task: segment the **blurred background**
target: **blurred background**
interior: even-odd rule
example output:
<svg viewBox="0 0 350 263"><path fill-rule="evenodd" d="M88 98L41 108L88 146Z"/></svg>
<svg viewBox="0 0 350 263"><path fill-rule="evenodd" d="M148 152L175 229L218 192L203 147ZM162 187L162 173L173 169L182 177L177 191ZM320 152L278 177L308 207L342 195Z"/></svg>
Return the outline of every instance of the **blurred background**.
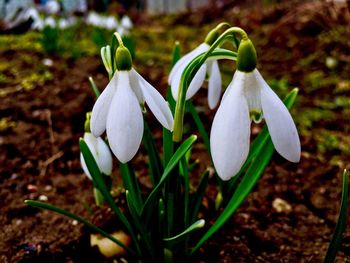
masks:
<svg viewBox="0 0 350 263"><path fill-rule="evenodd" d="M288 163L277 154L256 187L232 219L193 259L198 262L321 262L337 220L341 188L341 170L350 167L350 4L346 1L296 1L251 0L247 1L211 0L144 0L140 1L94 0L0 0L0 224L4 227L0 233L0 262L105 262L95 249L89 249L89 231L76 222L54 214L25 206L22 200L31 199L49 202L85 217L107 230L118 228L113 222L113 216L107 208L98 208L93 203L92 186L80 167L78 140L84 133L85 113L91 110L95 99L87 77L92 76L101 90L107 85L108 77L100 58L100 48L111 43L113 32L118 31L132 54L136 69L165 96L167 88L167 79L171 64L171 55L175 41L179 41L182 55L201 44L211 28L224 21L244 29L255 44L258 55L258 69L277 94L282 98L294 87L299 87L299 96L292 112L302 141L302 158L299 164ZM208 131L215 112L209 110L206 100L206 89L202 89L193 99ZM133 162L144 191L149 191L150 186L147 180L147 161L142 149ZM214 200L217 190L213 185L209 190L202 208L204 218L212 218L216 215ZM194 158L202 161L198 171L210 166L210 160L200 140L193 152ZM348 227L337 260L350 263L350 231ZM223 90L230 82L235 69L235 63L223 61L220 65L223 79ZM116 199L122 193L118 180L118 170L114 169ZM155 139L161 139L161 127L154 122ZM187 134L195 132L193 124L187 123ZM254 137L261 129L261 124L252 127ZM153 117L146 114L146 118L153 124ZM194 180L199 177L199 173L192 175Z"/></svg>

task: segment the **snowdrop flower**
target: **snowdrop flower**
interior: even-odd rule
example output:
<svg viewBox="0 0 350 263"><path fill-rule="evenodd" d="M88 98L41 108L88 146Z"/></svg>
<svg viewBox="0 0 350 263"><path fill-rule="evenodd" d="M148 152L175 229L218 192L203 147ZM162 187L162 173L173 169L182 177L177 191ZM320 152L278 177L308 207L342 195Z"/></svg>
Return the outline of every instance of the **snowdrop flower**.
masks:
<svg viewBox="0 0 350 263"><path fill-rule="evenodd" d="M48 14L56 14L60 11L60 7L59 3L55 0L51 0L47 2L45 6L45 9Z"/></svg>
<svg viewBox="0 0 350 263"><path fill-rule="evenodd" d="M242 39L241 43L238 50L237 68L232 81L226 90L213 121L210 137L211 152L214 165L219 176L224 180L228 180L233 176L237 174L245 161L249 152L250 132L251 118L256 122L260 121L262 117L265 119L273 143L278 153L291 162L299 162L301 153L300 142L296 127L288 110L283 103L268 85L255 67L256 65L256 55L254 47L249 39Z"/></svg>
<svg viewBox="0 0 350 263"><path fill-rule="evenodd" d="M123 46L122 42L119 35L119 46L116 52L116 63L117 69L109 83L97 100L92 111L90 126L92 132L97 138L106 130L109 143L111 149L120 162L125 163L131 160L137 152L141 142L144 128L142 112L140 104L147 103L150 109L161 124L168 130L172 130L173 124L173 118L167 103L158 91L152 86L140 75L132 67L131 56L127 48Z"/></svg>
<svg viewBox="0 0 350 263"><path fill-rule="evenodd" d="M123 16L117 29L118 33L122 36L127 35L129 35L130 31L130 30L133 26L133 24L131 20L127 15Z"/></svg>
<svg viewBox="0 0 350 263"><path fill-rule="evenodd" d="M99 168L100 172L106 175L110 176L112 172L112 156L110 151L108 147L101 137L96 137L92 134L89 132L85 132L84 135L84 140L89 148ZM88 179L92 179L91 175L88 169L83 156L81 152L80 154L80 162L85 174L90 178Z"/></svg>
<svg viewBox="0 0 350 263"><path fill-rule="evenodd" d="M44 22L44 26L49 26L47 27L55 28L56 26L56 22L54 18L50 16L50 17L45 18Z"/></svg>
<svg viewBox="0 0 350 263"><path fill-rule="evenodd" d="M116 30L118 26L118 22L116 18L113 16L109 16L105 18L105 22L104 27L109 30Z"/></svg>
<svg viewBox="0 0 350 263"><path fill-rule="evenodd" d="M221 92L221 82L222 84L221 76L217 60L209 61L203 64L199 69L193 78L187 90L186 96L186 100L191 98L200 88L205 79L207 73L209 77L208 90L208 104L211 109L215 108L218 104ZM218 36L217 30L213 29L207 36L204 43L200 44L199 46L189 53L184 56L175 64L170 73L169 77L168 82L171 86L172 96L177 101L179 89L181 77L184 70L189 63L197 56L209 50L211 44L215 41Z"/></svg>
<svg viewBox="0 0 350 263"><path fill-rule="evenodd" d="M87 20L86 18L86 22L89 26L90 25L98 27L103 27L105 23L104 20L104 18L95 12L90 12L88 15Z"/></svg>

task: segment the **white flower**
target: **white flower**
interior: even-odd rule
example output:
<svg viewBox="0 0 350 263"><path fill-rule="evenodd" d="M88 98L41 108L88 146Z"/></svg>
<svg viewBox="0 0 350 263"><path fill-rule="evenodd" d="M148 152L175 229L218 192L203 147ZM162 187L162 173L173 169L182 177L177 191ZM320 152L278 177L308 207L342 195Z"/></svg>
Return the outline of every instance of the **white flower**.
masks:
<svg viewBox="0 0 350 263"><path fill-rule="evenodd" d="M132 21L131 20L128 16L124 15L119 24L117 29L118 33L122 36L131 34L130 33L130 29L132 29L133 25Z"/></svg>
<svg viewBox="0 0 350 263"><path fill-rule="evenodd" d="M104 27L109 30L116 30L118 26L118 22L116 18L113 16L109 16L105 18L105 23Z"/></svg>
<svg viewBox="0 0 350 263"><path fill-rule="evenodd" d="M245 161L249 151L251 115L256 122L260 120L253 117L260 114L264 117L273 143L278 153L291 162L298 162L300 159L301 148L298 133L292 118L287 108L283 103L267 84L256 68L253 72L245 73L237 70L223 97L213 121L210 138L211 152L214 165L219 176L224 180L229 180L232 176L236 175Z"/></svg>
<svg viewBox="0 0 350 263"><path fill-rule="evenodd" d="M215 108L219 101L221 90L221 77L218 63L215 59L214 61L209 61L203 64L196 73L187 90L186 96L186 100L191 98L199 89L202 85L205 79L207 72L209 77L208 92L208 104L211 109ZM174 99L177 100L181 76L184 70L189 63L197 56L202 53L207 51L210 47L207 43L203 43L195 49L181 58L174 66L170 73L168 81L169 85L171 85L172 94Z"/></svg>
<svg viewBox="0 0 350 263"><path fill-rule="evenodd" d="M56 26L56 22L54 18L50 16L50 17L45 18L44 22L44 26L49 26L47 27L55 28Z"/></svg>
<svg viewBox="0 0 350 263"><path fill-rule="evenodd" d="M104 27L105 23L105 21L104 17L95 12L89 12L88 16L87 17L86 22L89 26L90 25L98 27Z"/></svg>
<svg viewBox="0 0 350 263"><path fill-rule="evenodd" d="M58 2L54 0L51 0L47 2L45 6L45 9L48 14L57 14L60 10L60 6Z"/></svg>
<svg viewBox="0 0 350 263"><path fill-rule="evenodd" d="M130 18L126 15L124 15L121 20L120 22L122 27L123 26L126 30L130 30L133 26L133 24Z"/></svg>
<svg viewBox="0 0 350 263"><path fill-rule="evenodd" d="M112 172L112 156L110 151L108 147L101 137L96 137L91 134L92 133L86 132L85 131L84 138L84 139L96 162L101 172L102 173L109 176ZM81 152L80 154L80 162L85 174L91 179L91 175L87 167L83 156Z"/></svg>
<svg viewBox="0 0 350 263"><path fill-rule="evenodd" d="M140 145L142 138L144 126L142 113L140 104L147 103L150 109L161 124L169 130L172 130L173 124L173 118L167 103L158 91L152 86L133 69L126 71L116 71L110 82L97 100L93 108L91 118L90 125L92 133L97 137L101 135L106 129L110 147L117 158L124 163L132 159L136 153Z"/></svg>

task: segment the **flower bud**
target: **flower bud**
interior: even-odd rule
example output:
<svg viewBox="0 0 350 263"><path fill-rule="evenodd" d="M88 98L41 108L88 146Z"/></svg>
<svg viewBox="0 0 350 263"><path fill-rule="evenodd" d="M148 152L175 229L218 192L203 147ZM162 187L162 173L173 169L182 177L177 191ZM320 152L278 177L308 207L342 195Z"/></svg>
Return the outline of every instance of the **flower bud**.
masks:
<svg viewBox="0 0 350 263"><path fill-rule="evenodd" d="M91 112L87 112L86 115L86 120L84 124L84 131L88 133L91 133L90 126Z"/></svg>
<svg viewBox="0 0 350 263"><path fill-rule="evenodd" d="M132 60L131 55L128 49L124 46L119 46L116 51L115 57L116 65L116 66L119 71L127 71L131 70L132 66Z"/></svg>
<svg viewBox="0 0 350 263"><path fill-rule="evenodd" d="M251 72L256 68L257 60L257 56L255 48L253 44L250 39L247 38L243 38L240 43L239 48L238 46L237 63L237 69L242 72Z"/></svg>

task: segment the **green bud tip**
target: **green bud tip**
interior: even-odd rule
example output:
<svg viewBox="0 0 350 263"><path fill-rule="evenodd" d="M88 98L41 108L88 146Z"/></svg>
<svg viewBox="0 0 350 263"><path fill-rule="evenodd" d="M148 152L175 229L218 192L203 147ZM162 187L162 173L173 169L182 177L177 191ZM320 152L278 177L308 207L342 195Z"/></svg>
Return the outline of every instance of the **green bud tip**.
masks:
<svg viewBox="0 0 350 263"><path fill-rule="evenodd" d="M249 38L242 38L242 39L238 48L237 63L237 68L239 71L246 72L251 72L256 68L257 60L257 56L255 48L253 44Z"/></svg>
<svg viewBox="0 0 350 263"><path fill-rule="evenodd" d="M127 71L131 70L132 66L132 60L131 55L129 51L125 46L121 45L117 48L116 52L115 57L116 66L119 71Z"/></svg>
<svg viewBox="0 0 350 263"><path fill-rule="evenodd" d="M87 112L86 115L86 120L84 124L84 131L90 133L91 133L90 126L91 112Z"/></svg>
<svg viewBox="0 0 350 263"><path fill-rule="evenodd" d="M215 28L211 30L207 35L204 42L210 46L213 44L220 35L217 28Z"/></svg>

